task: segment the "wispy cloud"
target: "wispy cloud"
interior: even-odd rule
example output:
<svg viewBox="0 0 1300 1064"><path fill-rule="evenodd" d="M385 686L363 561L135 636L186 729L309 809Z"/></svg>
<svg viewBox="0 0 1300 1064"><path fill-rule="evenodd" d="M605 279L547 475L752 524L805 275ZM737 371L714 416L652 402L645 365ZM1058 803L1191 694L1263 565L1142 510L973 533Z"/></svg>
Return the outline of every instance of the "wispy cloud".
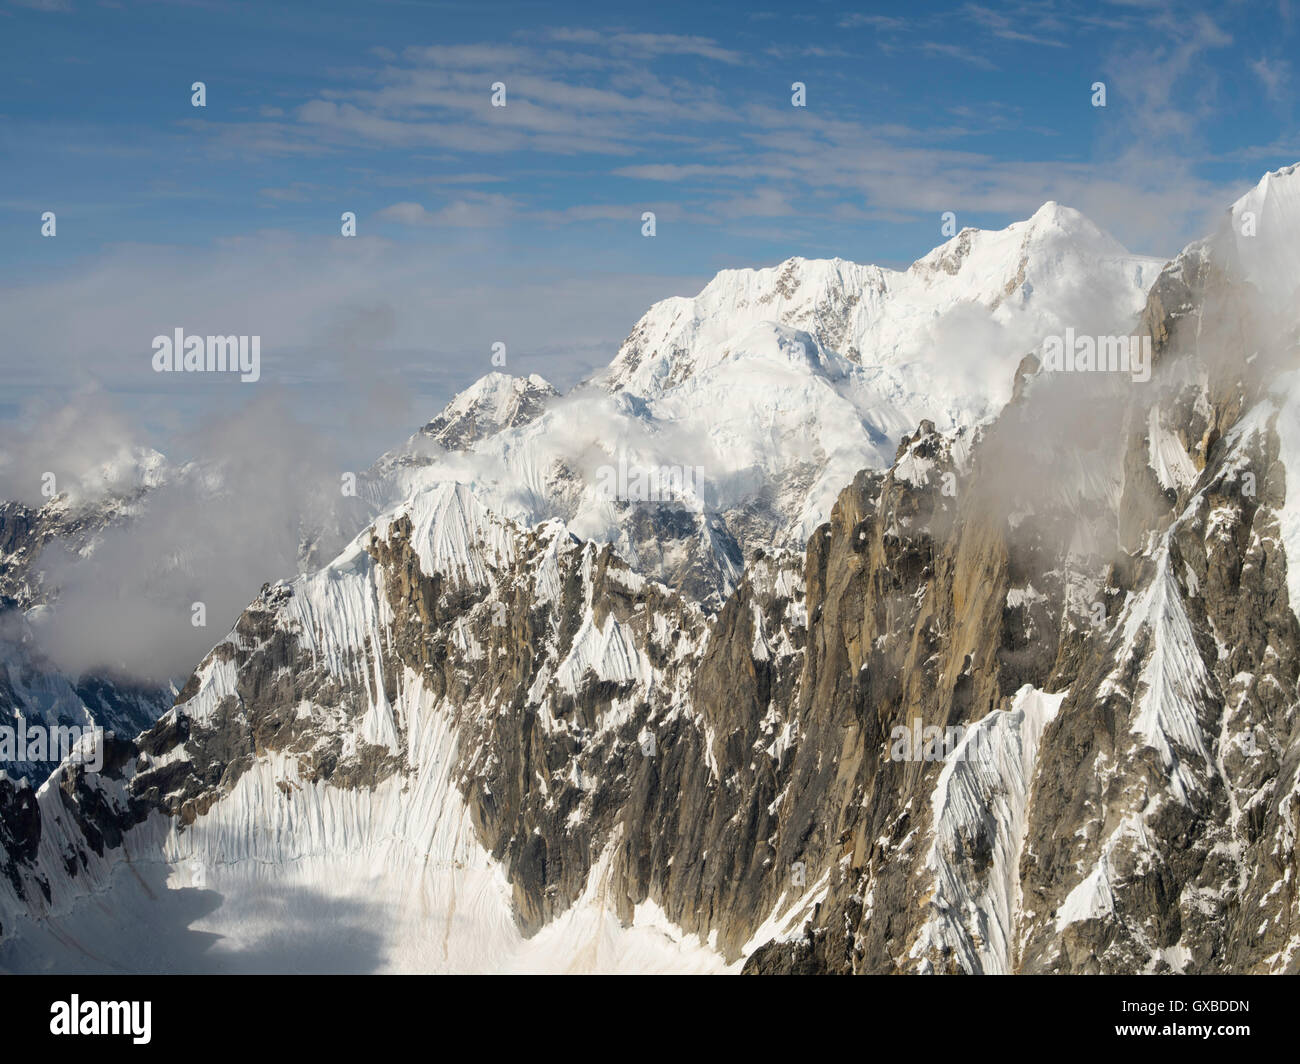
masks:
<svg viewBox="0 0 1300 1064"><path fill-rule="evenodd" d="M837 24L842 28L868 27L879 30L901 30L907 28L908 20L903 17L861 13L854 12L843 16Z"/></svg>
<svg viewBox="0 0 1300 1064"><path fill-rule="evenodd" d="M1291 67L1287 61L1280 59L1272 59L1262 56L1250 64L1250 68L1262 84L1268 97L1275 102L1282 102L1288 97L1291 80Z"/></svg>
<svg viewBox="0 0 1300 1064"><path fill-rule="evenodd" d="M470 193L431 212L416 202L401 202L380 210L374 216L377 220L394 222L410 226L443 226L473 228L500 226L509 223L519 204L509 197L496 194Z"/></svg>
<svg viewBox="0 0 1300 1064"><path fill-rule="evenodd" d="M957 60L979 69L992 71L998 69L997 64L987 57L968 48L955 44L932 41L924 41L919 46L919 50L927 54Z"/></svg>
<svg viewBox="0 0 1300 1064"><path fill-rule="evenodd" d="M1055 4L1022 4L1014 7L997 10L975 4L967 4L964 10L965 15L995 36L1004 40L1062 48L1067 47L1066 42L1047 34L1063 32L1067 27L1055 14ZM1023 27L1036 27L1029 30Z"/></svg>

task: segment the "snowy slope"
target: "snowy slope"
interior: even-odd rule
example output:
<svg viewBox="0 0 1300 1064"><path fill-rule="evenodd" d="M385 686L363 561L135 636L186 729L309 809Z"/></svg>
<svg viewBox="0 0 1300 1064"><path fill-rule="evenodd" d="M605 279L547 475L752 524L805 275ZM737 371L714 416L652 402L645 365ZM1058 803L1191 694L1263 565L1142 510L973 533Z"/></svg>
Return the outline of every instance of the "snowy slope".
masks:
<svg viewBox="0 0 1300 1064"><path fill-rule="evenodd" d="M372 791L348 790L302 779L292 758L269 757L244 775L230 796L188 830L153 819L128 834L124 847L90 870L96 893L58 892L39 921L5 912L6 940L0 948L0 971L138 971L199 973L458 972L564 971L583 972L724 971L725 963L709 946L675 928L651 903L639 908L634 925L625 928L602 896L599 873L580 902L532 940L524 937L514 920L510 888L503 871L480 845L464 803L449 777L457 758L446 715L415 685L400 709L409 716L412 776L390 778ZM53 813L59 789L47 784L38 800ZM45 860L58 860L60 840L51 838ZM105 904L112 907L114 920L104 920Z"/></svg>
<svg viewBox="0 0 1300 1064"><path fill-rule="evenodd" d="M935 878L930 917L910 952L924 973L934 970L927 956L933 952L955 952L966 971L987 974L1008 974L1015 970L1015 923L1020 911L1020 861L1039 744L1045 727L1057 713L1066 693L1048 694L1027 686L1018 691L1008 709L990 713L967 731L940 775L933 798L933 842L925 864ZM978 876L970 875L967 853L982 848L991 854L990 864Z"/></svg>
<svg viewBox="0 0 1300 1064"><path fill-rule="evenodd" d="M870 389L910 426L928 418L942 430L971 424L996 412L1010 396L1013 373L1022 355L1069 324L1079 333L1125 326L1139 311L1163 261L1131 254L1075 210L1048 202L1029 219L997 232L966 229L901 272L838 260L791 259L772 268L722 271L695 299L670 299L656 305L640 321L601 380L607 387L650 398L668 392L696 373L736 358L734 342L754 324L768 320L806 331L865 370Z"/></svg>
<svg viewBox="0 0 1300 1064"><path fill-rule="evenodd" d="M1286 501L1280 515L1281 534L1288 561L1288 586L1290 602L1293 610L1300 618L1300 369L1282 378L1278 381L1279 407L1274 426L1279 438L1281 452L1280 457L1285 469L1286 485Z"/></svg>
<svg viewBox="0 0 1300 1064"><path fill-rule="evenodd" d="M455 706L408 666L395 665L394 625L386 574L367 550L369 529L323 571L266 590L281 637L296 640L298 677L319 669L314 698L300 701L293 715L303 737L299 749L269 751L253 759L221 799L191 823L153 813L111 848L95 853L63 810L64 777L57 773L37 793L46 826L39 841L44 887L29 879L25 898L0 876L0 970L245 972L268 971L601 971L721 971L724 960L708 946L680 932L652 903L643 904L626 928L604 895L599 866L579 901L535 939L526 939L516 924L511 887L500 865L484 850L454 779L461 765ZM408 536L420 568L457 599L493 588L515 556L518 532L484 509L462 485L438 486L383 516L373 532L381 541ZM242 725L227 714L250 695L231 656L237 646L257 656L262 647L238 629L201 665L188 698L164 717L161 727L213 733L230 746ZM83 781L93 794L90 804L130 820L127 785L142 773L167 782L207 749L183 743ZM402 769L361 787L326 780L306 766L337 763L335 780L373 764L377 749L399 760ZM551 591L550 549L533 573L543 597ZM105 903L117 914L111 923L102 919ZM565 551L591 552L567 539Z"/></svg>
<svg viewBox="0 0 1300 1064"><path fill-rule="evenodd" d="M1216 251L1267 298L1269 307L1294 315L1295 294L1300 287L1300 249L1294 237L1300 230L1300 163L1267 173L1253 189L1232 205L1222 230L1215 235Z"/></svg>

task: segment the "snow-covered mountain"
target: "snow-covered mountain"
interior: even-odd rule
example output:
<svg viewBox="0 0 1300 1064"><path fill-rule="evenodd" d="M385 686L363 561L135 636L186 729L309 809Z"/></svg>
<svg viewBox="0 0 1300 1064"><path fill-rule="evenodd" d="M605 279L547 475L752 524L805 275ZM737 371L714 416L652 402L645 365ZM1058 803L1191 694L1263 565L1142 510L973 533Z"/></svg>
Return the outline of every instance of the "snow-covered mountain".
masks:
<svg viewBox="0 0 1300 1064"><path fill-rule="evenodd" d="M1011 381L1019 357L1068 324L1080 332L1104 332L1136 316L1163 262L1132 255L1077 211L1049 201L1029 219L999 231L964 230L901 272L843 261L791 259L773 268L722 271L695 299L668 299L652 308L636 326L610 367L597 378L609 389L655 400L728 362L740 361L740 370L714 376L735 385L744 375L744 348L736 346L754 327L774 322L811 335L819 349L831 350L864 369L864 384L908 426L930 419L942 430L970 426L996 413L1010 396Z"/></svg>
<svg viewBox="0 0 1300 1064"><path fill-rule="evenodd" d="M40 557L47 546L54 542L81 556L93 553L96 536L110 525L131 520L141 512L144 496L167 480L171 472L164 456L151 448L123 446L113 455L61 479L52 472L31 476L32 494L39 488L44 499L40 502L0 501L0 596L7 607L26 608L45 599L46 591ZM0 459L0 468L13 477L5 459Z"/></svg>
<svg viewBox="0 0 1300 1064"><path fill-rule="evenodd" d="M456 399L401 451L378 462L366 494L379 510L437 481L466 483L493 511L526 525L557 518L578 536L613 544L635 569L716 608L733 589L745 562L757 552L787 547L800 551L857 470L888 468L902 436L927 419L944 431L970 432L1010 399L1016 366L1048 336L1064 330L1119 333L1133 326L1162 263L1130 254L1076 211L1049 202L1028 220L991 233L968 228L902 272L845 262L792 259L768 270L724 270L694 299L672 298L655 305L636 325L609 367L562 399L541 379L491 374ZM653 499L637 498L636 477L686 483ZM603 474L631 488L612 496L598 490ZM432 441L458 453L443 456Z"/></svg>
<svg viewBox="0 0 1300 1064"><path fill-rule="evenodd" d="M298 490L295 505L283 503L284 521L241 519L236 515L259 497L276 496L281 485L216 457L177 465L152 448L91 438L71 441L56 474L13 469L14 455L0 457L8 482L29 483L32 500L0 502L0 729L104 728L129 737L150 726L167 707L211 637L191 623L196 599L224 629L262 582L253 564L242 564L240 536L278 566L268 573L315 570L375 516L358 499L341 497L333 483L322 482L319 491ZM0 762L6 772L40 785L59 760L32 739L26 757L10 753L0 730ZM53 426L74 436L80 426L65 412Z"/></svg>
<svg viewBox="0 0 1300 1064"><path fill-rule="evenodd" d="M130 523L144 511L146 497L172 474L164 456L149 448L124 446L73 475L45 482L48 498L40 507L15 501L0 503L0 728L106 728L128 736L150 726L166 708L174 691L104 668L69 676L48 658L39 635L50 620L50 603L59 590L50 583L46 563L47 551L85 560L92 556L104 530ZM34 757L15 756L3 760L3 769L16 779L30 778L35 785L44 781L60 759L48 749Z"/></svg>
<svg viewBox="0 0 1300 1064"><path fill-rule="evenodd" d="M320 571L267 586L195 671L171 710L135 741L113 740L99 774L69 760L37 791L0 778L0 968L15 970L623 970L791 972L1297 972L1296 823L1300 810L1300 619L1297 615L1300 321L1292 295L1300 278L1300 171L1276 171L1226 215L1222 230L1158 269L1128 257L1073 212L1052 205L1000 234L965 233L902 274L821 262L723 274L697 298L653 307L606 372L563 398L538 383L491 377L372 470L364 488L380 517ZM1143 383L1123 374L1052 372L1031 355L1063 330L1149 337L1156 371ZM670 480L667 501L618 497L645 466L705 469L703 478ZM614 499L599 490L624 458Z"/></svg>

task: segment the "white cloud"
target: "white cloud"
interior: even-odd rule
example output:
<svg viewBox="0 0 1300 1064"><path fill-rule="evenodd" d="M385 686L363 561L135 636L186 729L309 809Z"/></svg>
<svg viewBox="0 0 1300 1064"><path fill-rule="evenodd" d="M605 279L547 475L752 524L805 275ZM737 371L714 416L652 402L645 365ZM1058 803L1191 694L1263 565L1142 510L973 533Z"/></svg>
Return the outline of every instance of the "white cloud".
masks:
<svg viewBox="0 0 1300 1064"><path fill-rule="evenodd" d="M1262 84L1268 97L1276 102L1282 102L1287 98L1291 77L1291 67L1285 60L1262 57L1250 64L1250 68Z"/></svg>
<svg viewBox="0 0 1300 1064"><path fill-rule="evenodd" d="M390 221L409 226L442 226L466 228L475 228L499 226L509 222L518 204L509 197L497 194L475 193L457 199L431 212L417 202L400 202L378 211L374 216L377 220Z"/></svg>

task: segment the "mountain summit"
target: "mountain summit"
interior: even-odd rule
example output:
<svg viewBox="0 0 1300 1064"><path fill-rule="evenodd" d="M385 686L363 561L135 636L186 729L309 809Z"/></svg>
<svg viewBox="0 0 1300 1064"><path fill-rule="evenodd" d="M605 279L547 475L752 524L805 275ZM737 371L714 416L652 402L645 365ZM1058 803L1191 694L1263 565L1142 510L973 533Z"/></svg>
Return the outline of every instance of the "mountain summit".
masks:
<svg viewBox="0 0 1300 1064"><path fill-rule="evenodd" d="M557 518L582 538L610 543L640 572L716 608L731 591L746 559L758 551L804 548L813 530L828 518L838 492L860 469L889 467L901 437L923 421L967 436L1010 400L1017 366L1045 337L1071 326L1080 332L1122 333L1132 329L1162 263L1128 253L1078 212L1050 202L1025 221L991 233L968 228L902 272L839 260L790 259L775 268L721 271L694 299L672 298L654 305L638 322L608 368L561 399L542 380L489 375L457 398L406 449L379 462L368 491L378 510L443 478L465 482L496 512L526 526ZM602 469L617 467L646 471L699 469L699 490L670 503L646 507L637 499L608 499L590 489ZM462 453L446 457L429 450L430 438Z"/></svg>

